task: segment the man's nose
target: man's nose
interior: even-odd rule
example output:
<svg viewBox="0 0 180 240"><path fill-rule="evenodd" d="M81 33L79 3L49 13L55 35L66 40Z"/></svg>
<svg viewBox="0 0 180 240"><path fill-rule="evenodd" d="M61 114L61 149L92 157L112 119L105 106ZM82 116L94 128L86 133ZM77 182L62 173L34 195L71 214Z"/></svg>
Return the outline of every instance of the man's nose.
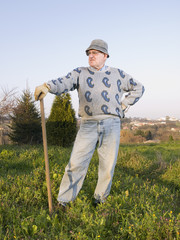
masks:
<svg viewBox="0 0 180 240"><path fill-rule="evenodd" d="M94 56L94 54L93 53L89 53L89 58L93 58Z"/></svg>

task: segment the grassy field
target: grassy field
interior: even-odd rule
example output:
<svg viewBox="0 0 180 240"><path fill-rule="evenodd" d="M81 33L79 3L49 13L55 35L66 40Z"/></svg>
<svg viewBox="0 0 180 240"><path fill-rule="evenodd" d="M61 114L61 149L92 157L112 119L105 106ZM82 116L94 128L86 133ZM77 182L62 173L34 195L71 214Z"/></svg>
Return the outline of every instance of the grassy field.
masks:
<svg viewBox="0 0 180 240"><path fill-rule="evenodd" d="M111 194L108 198L106 203L95 208L93 207L92 202L93 195L97 180L98 158L96 151L92 160L82 189L76 200L68 206L66 211L54 212L50 217L48 208L47 191L45 177L44 157L42 146L0 146L0 239L49 239L53 240L60 239L136 239L140 240L147 239L180 239L180 142L165 143L148 145L121 145L112 185ZM48 147L49 157L51 182L53 201L53 206L57 205L56 199L63 174L71 152L71 148Z"/></svg>

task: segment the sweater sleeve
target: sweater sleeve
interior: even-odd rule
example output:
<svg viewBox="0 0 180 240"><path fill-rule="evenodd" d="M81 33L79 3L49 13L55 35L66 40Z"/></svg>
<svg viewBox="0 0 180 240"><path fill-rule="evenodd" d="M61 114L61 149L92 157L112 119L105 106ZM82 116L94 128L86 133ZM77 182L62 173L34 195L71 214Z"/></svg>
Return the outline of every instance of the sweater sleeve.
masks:
<svg viewBox="0 0 180 240"><path fill-rule="evenodd" d="M122 101L122 105L123 103L127 108L130 105L134 105L142 96L145 90L144 86L139 82L130 76L130 75L123 72L123 76L122 74L120 74L124 77L122 83L123 81L122 87L124 92L127 92L127 96L126 94L125 97Z"/></svg>
<svg viewBox="0 0 180 240"><path fill-rule="evenodd" d="M58 79L48 81L47 83L50 87L50 88L49 92L54 94L56 95L60 95L60 94L75 90L76 89L78 89L79 85L79 74L81 73L81 69L80 68L76 68L71 72L69 72L66 76L57 78Z"/></svg>

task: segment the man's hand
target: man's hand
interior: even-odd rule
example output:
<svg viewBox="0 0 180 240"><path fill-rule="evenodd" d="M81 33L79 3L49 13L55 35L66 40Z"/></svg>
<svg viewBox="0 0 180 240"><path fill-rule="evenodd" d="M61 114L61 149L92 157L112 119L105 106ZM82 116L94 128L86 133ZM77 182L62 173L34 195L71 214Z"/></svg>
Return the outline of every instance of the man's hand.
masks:
<svg viewBox="0 0 180 240"><path fill-rule="evenodd" d="M46 95L50 89L49 84L48 86L45 82L44 84L36 87L35 90L34 94L36 102L37 101L43 99Z"/></svg>
<svg viewBox="0 0 180 240"><path fill-rule="evenodd" d="M125 117L125 113L128 111L129 107L130 106L127 106L122 103L121 102L121 106L123 113L123 119Z"/></svg>
<svg viewBox="0 0 180 240"><path fill-rule="evenodd" d="M127 107L122 103L121 106L123 111L125 111Z"/></svg>

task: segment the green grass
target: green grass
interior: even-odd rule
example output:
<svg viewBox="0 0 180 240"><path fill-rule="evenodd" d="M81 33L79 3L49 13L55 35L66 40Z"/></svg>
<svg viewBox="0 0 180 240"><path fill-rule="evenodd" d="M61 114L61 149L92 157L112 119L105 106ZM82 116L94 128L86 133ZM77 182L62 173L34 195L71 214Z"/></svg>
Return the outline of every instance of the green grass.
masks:
<svg viewBox="0 0 180 240"><path fill-rule="evenodd" d="M97 151L93 156L83 187L75 201L68 206L66 212L54 212L50 217L48 207L47 192L45 176L44 155L42 146L0 146L0 239L49 239L53 240L60 239L136 239L140 240L147 239L180 239L180 142L168 143L145 145L121 145L120 148L111 191L106 203L95 208L92 206L92 200L97 180L98 160ZM48 147L53 205L56 206L57 202L56 200L61 180L71 152L71 148L52 147Z"/></svg>

